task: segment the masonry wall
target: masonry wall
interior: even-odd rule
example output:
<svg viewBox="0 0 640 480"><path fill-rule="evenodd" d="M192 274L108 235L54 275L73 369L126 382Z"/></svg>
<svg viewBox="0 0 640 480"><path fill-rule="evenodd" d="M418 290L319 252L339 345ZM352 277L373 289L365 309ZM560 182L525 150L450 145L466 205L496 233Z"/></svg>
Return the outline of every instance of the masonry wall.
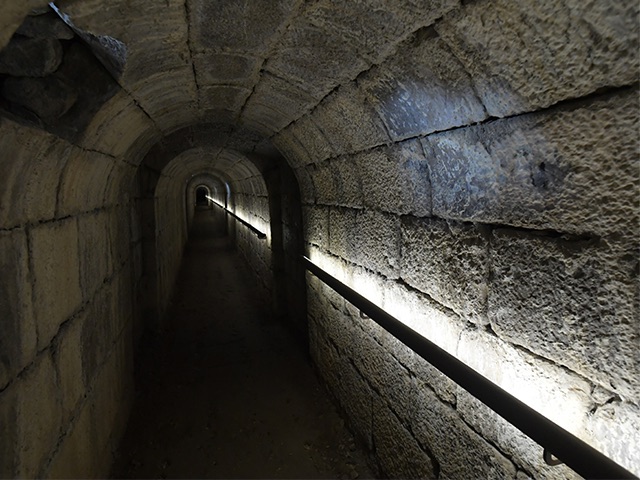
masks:
<svg viewBox="0 0 640 480"><path fill-rule="evenodd" d="M626 22L638 15L636 7L620 5L597 11L573 1L567 11L557 2L468 2L418 33L384 61L328 95L318 106L277 135L275 142L295 169L302 193L306 245L311 259L527 403L638 474L640 411L637 241L639 165L637 147L638 110L636 29ZM491 478L572 478L567 467L546 467L541 449L392 339L311 276L307 276L311 351L321 375L386 474L394 477ZM533 46L538 41L547 45L543 58ZM571 32L571 41L559 40L562 27Z"/></svg>
<svg viewBox="0 0 640 480"><path fill-rule="evenodd" d="M132 328L137 320L134 302L134 271L130 242L136 233L131 230L129 196L121 191L121 180L132 175L130 167L105 153L92 152L35 128L26 127L4 118L0 122L0 149L3 153L0 213L0 267L3 280L0 289L0 428L0 477L24 477L106 475L126 420L132 398Z"/></svg>

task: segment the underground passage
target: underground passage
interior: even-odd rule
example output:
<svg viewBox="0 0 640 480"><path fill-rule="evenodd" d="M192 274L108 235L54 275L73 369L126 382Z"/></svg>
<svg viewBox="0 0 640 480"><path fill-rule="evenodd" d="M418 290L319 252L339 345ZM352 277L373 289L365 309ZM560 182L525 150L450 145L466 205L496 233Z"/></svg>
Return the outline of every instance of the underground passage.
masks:
<svg viewBox="0 0 640 480"><path fill-rule="evenodd" d="M636 0L258 0L57 0L6 0L0 8L0 478L356 478L515 479L637 478L640 474L640 124L640 7Z"/></svg>

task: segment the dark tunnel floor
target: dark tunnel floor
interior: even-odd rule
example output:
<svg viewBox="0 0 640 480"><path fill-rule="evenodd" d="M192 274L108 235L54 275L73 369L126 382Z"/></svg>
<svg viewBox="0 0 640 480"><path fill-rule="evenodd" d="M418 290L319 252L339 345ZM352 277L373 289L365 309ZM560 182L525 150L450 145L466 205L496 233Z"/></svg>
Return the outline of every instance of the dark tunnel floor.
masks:
<svg viewBox="0 0 640 480"><path fill-rule="evenodd" d="M112 470L112 477L127 478L369 478L373 475L366 465L365 455L357 447L317 379L304 351L284 327L270 318L252 291L253 280L223 234L224 216L218 209L197 212L189 243L186 249L165 331L152 347L144 346L140 367L141 375L130 421Z"/></svg>

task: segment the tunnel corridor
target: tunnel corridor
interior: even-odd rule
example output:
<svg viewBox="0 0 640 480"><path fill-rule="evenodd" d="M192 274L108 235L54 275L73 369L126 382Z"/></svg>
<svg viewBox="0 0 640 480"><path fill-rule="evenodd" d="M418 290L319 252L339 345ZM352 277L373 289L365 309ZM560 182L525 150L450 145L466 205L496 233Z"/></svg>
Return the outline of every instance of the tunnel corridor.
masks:
<svg viewBox="0 0 640 480"><path fill-rule="evenodd" d="M366 455L357 450L355 441L315 376L305 352L290 331L271 315L268 306L255 295L255 281L228 241L225 213L205 208L196 212L165 328L161 336L144 344L137 384L140 392L133 404L131 418L112 472L113 478L373 478L366 464Z"/></svg>
<svg viewBox="0 0 640 480"><path fill-rule="evenodd" d="M605 465L632 478L640 473L640 3L631 0L6 0L0 6L0 478L103 478L107 476L298 476L537 480L606 476L592 465ZM460 368L546 426L539 435L447 370L449 364ZM417 343L381 327L372 313L391 319ZM246 439L274 436L257 450ZM236 321L208 313L226 309ZM172 421L174 408L189 415ZM434 356L419 353L427 341ZM326 282L345 286L341 295Z"/></svg>

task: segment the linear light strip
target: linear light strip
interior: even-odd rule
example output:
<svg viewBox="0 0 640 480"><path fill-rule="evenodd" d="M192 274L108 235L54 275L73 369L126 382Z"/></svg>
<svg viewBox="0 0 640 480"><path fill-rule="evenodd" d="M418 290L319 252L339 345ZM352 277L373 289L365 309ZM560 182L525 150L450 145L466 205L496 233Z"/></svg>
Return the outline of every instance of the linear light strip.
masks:
<svg viewBox="0 0 640 480"><path fill-rule="evenodd" d="M214 204L215 204L248 228L260 239L266 239L267 237L266 233L262 232L245 220L241 218L234 213L223 205L219 203L211 197L207 195L206 198L210 200Z"/></svg>
<svg viewBox="0 0 640 480"><path fill-rule="evenodd" d="M575 436L557 425L480 374L379 307L316 265L308 257L302 256L305 267L309 271L408 347L456 383L539 444L545 448L545 459L553 455L585 478L602 479L637 479L632 473Z"/></svg>

